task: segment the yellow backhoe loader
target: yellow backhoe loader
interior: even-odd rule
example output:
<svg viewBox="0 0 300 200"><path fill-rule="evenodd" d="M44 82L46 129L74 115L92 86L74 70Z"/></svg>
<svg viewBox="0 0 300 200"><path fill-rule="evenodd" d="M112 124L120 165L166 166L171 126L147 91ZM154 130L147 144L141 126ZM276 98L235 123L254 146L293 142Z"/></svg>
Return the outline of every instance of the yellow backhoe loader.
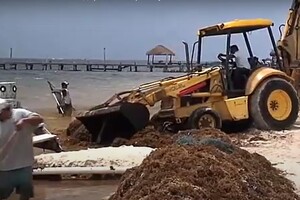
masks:
<svg viewBox="0 0 300 200"><path fill-rule="evenodd" d="M77 117L92 135L92 141L108 146L116 137L129 138L137 131L143 129L149 121L150 116L148 108L160 102L160 110L150 119L159 127L167 127L176 131L182 129L196 129L204 127L212 127L220 129L227 123L242 122L251 122L256 128L264 130L281 130L290 128L298 118L299 103L297 94L299 83L299 51L300 46L298 42L299 10L300 0L294 0L280 40L277 45L272 32L273 21L266 19L250 19L236 20L203 28L198 31L198 41L193 45L197 44L197 62L193 65L194 49L192 53L192 60L189 62L193 71L182 76L168 78L140 85L135 89L116 94L103 104L91 110L84 115ZM267 31L278 62L275 67L263 66L253 53L247 33L262 29ZM226 54L217 56L222 61L220 65L202 69L201 64L202 40L208 37L226 35ZM249 54L248 62L251 68L247 73L242 73L240 69L230 55L231 37L236 34L242 34ZM186 44L187 54L188 49Z"/></svg>

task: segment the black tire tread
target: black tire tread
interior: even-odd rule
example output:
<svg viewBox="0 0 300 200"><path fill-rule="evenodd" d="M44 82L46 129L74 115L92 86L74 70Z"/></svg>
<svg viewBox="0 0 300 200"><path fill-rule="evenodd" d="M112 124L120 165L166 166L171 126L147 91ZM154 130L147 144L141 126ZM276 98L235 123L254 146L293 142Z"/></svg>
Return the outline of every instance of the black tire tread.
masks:
<svg viewBox="0 0 300 200"><path fill-rule="evenodd" d="M254 116L256 117L252 117L254 127L258 128L259 129L265 130L269 130L270 128L266 122L265 121L261 113L263 113L262 112L259 106L259 98L266 85L264 82L261 86L262 87L260 87L253 92L255 93L251 96L250 105L250 116Z"/></svg>
<svg viewBox="0 0 300 200"><path fill-rule="evenodd" d="M295 96L290 98L292 99L292 100L296 98L298 101L298 98L297 93L292 84L285 80L286 79L279 78L275 77L277 78L270 78L262 82L259 87L255 90L253 94L250 98L250 115L252 118L254 126L255 127L262 130L280 130L289 128L291 127L282 127L282 128L270 125L267 121L263 115L263 111L262 111L260 106L259 105L262 94L265 90L269 83L273 81L277 81L287 85L292 89ZM297 110L297 114L293 113L292 119L289 121L296 121L296 120L298 116L299 105L297 102L296 108L292 108Z"/></svg>

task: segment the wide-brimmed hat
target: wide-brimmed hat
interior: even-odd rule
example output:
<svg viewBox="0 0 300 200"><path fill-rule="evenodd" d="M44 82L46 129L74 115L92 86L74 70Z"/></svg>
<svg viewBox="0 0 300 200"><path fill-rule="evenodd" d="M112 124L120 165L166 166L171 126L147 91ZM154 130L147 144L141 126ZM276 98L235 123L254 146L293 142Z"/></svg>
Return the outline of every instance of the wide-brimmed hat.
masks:
<svg viewBox="0 0 300 200"><path fill-rule="evenodd" d="M7 100L0 98L0 114L2 110L7 108L11 107L11 105Z"/></svg>

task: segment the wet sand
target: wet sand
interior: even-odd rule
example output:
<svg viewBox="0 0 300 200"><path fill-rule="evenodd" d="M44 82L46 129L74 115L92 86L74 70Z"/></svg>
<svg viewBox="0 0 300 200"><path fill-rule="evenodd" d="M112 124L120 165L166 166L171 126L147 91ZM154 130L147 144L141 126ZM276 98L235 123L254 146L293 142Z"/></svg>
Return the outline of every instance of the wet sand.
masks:
<svg viewBox="0 0 300 200"><path fill-rule="evenodd" d="M32 111L36 112L40 114L41 114L45 121L45 123L48 129L51 130L65 129L68 125L75 117L64 117L59 114L55 108L47 108L43 109L33 109ZM81 108L77 110L72 114L75 116L77 112L83 111L84 109L88 109L86 108Z"/></svg>
<svg viewBox="0 0 300 200"><path fill-rule="evenodd" d="M35 197L31 200L89 200L103 200L108 198L112 193L116 191L117 187L118 181L80 181L76 180L76 181L34 181L35 189ZM13 200L17 200L19 196L13 195L8 199Z"/></svg>
<svg viewBox="0 0 300 200"><path fill-rule="evenodd" d="M61 199L66 200L79 200L86 199L84 200L105 199L115 191L117 187L118 181L71 181L55 182L35 181L35 188L37 194L36 199L43 198L49 200L57 200Z"/></svg>

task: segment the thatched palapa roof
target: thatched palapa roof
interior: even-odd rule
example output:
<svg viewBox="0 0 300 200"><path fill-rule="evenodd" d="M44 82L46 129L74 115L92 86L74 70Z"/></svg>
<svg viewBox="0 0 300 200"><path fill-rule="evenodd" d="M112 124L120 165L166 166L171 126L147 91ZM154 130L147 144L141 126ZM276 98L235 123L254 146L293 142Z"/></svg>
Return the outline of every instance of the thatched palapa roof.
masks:
<svg viewBox="0 0 300 200"><path fill-rule="evenodd" d="M162 45L158 45L152 49L148 51L147 51L146 55L170 55L175 56L175 53L166 47Z"/></svg>

